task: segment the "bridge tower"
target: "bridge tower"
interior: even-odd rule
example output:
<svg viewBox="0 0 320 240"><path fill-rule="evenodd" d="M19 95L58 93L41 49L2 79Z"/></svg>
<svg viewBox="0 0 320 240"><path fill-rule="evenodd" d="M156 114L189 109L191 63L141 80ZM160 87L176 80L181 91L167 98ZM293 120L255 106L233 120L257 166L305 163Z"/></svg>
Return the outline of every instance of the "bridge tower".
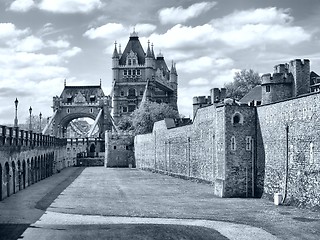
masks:
<svg viewBox="0 0 320 240"><path fill-rule="evenodd" d="M112 129L112 121L110 112L111 106L111 96L105 96L100 84L96 86L66 86L66 83L60 97L57 96L53 97L53 109L54 113L52 117L46 127L43 131L43 133L48 133L48 128L51 124L52 127L51 134L57 137L66 137L66 133L67 127L70 122L75 119L87 117L95 120L93 127L99 126L99 138L104 139L104 135L105 131ZM89 134L93 132L93 128L89 133Z"/></svg>
<svg viewBox="0 0 320 240"><path fill-rule="evenodd" d="M148 100L161 103L167 103L177 110L177 91L178 77L176 69L174 65L172 66L170 71L161 52L155 57L153 46L148 40L147 52L145 52L139 40L138 34L134 31L130 36L129 40L123 52L115 46L112 58L113 84L112 95L113 117L117 122L122 116L129 115L136 109L138 108L143 98L145 88L148 82Z"/></svg>

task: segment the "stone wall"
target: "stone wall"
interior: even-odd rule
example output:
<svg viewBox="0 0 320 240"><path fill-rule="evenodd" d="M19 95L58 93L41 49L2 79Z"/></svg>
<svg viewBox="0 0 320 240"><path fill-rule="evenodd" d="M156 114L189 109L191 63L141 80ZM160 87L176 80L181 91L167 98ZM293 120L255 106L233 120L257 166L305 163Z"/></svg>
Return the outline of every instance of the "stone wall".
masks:
<svg viewBox="0 0 320 240"><path fill-rule="evenodd" d="M105 141L105 158L104 163L105 167L135 167L134 155L133 148L134 150L133 141L134 137L133 136L129 134L119 133L112 133L111 131L107 131L105 135L106 136Z"/></svg>
<svg viewBox="0 0 320 240"><path fill-rule="evenodd" d="M138 168L155 170L172 175L203 180L212 183L215 195L222 197L247 197L256 196L254 191L259 187L261 192L261 185L257 185L257 166L264 165L261 163L257 164L256 153L253 148L246 151L246 137L251 137L256 147L256 113L254 107L244 106L240 106L234 103L224 105L222 104L208 106L204 108L199 109L192 125L168 129L166 125L166 121L161 121L154 124L153 133L136 136L135 141L135 156ZM238 148L231 150L231 138L235 139ZM241 116L241 120L238 124L233 122L234 115Z"/></svg>
<svg viewBox="0 0 320 240"><path fill-rule="evenodd" d="M320 115L319 111L320 107L320 94L317 93L277 103L261 106L257 108L258 116L261 132L261 144L262 148L258 149L260 155L265 155L265 170L264 193L265 197L272 198L274 193L278 192L286 195L286 203L293 204L299 206L307 206L313 208L319 208L320 200Z"/></svg>
<svg viewBox="0 0 320 240"><path fill-rule="evenodd" d="M198 110L198 114L193 125L189 125L177 128L167 129L164 121L156 122L154 126L153 132L154 133L136 136L135 141L135 156L138 168L152 169L169 173L203 180L213 182L215 173L213 170L212 157L214 149L213 149L212 145L215 123L215 115L214 106L210 106Z"/></svg>

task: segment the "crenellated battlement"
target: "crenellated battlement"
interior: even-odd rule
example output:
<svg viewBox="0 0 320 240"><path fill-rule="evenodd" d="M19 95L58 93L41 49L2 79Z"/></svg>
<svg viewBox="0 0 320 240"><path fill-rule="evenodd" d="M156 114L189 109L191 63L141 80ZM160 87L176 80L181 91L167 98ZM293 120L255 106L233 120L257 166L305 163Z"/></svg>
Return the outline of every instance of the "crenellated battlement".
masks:
<svg viewBox="0 0 320 240"><path fill-rule="evenodd" d="M63 139L47 135L44 135L40 133L36 133L32 131L28 131L17 128L4 126L0 125L0 147L2 146L23 147L30 147L35 148L33 147L52 146L63 146L67 144L67 143L66 139Z"/></svg>
<svg viewBox="0 0 320 240"><path fill-rule="evenodd" d="M293 83L293 79L292 74L284 72L275 72L277 73L270 74L270 73L262 75L261 80L262 78L262 85L271 84L282 84L284 83L291 84Z"/></svg>

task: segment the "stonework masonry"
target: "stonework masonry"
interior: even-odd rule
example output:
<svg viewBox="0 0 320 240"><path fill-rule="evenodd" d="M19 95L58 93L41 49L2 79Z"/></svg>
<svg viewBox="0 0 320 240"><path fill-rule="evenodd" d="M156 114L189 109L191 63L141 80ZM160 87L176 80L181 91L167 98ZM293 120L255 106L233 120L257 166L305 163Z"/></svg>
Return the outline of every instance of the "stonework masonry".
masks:
<svg viewBox="0 0 320 240"><path fill-rule="evenodd" d="M264 197L272 198L274 193L278 192L286 195L286 201L291 204L319 209L320 201L320 116L319 112L320 108L320 94L316 93L297 98L272 104L261 106L257 108L259 121L262 137L262 142L258 143L263 147L258 151L263 151L260 155L264 153L265 162Z"/></svg>
<svg viewBox="0 0 320 240"><path fill-rule="evenodd" d="M105 159L104 163L105 167L135 167L134 155L133 148L134 150L133 142L134 138L133 135L119 132L115 132L107 131L105 135Z"/></svg>
<svg viewBox="0 0 320 240"><path fill-rule="evenodd" d="M215 104L197 110L197 114L192 125L168 129L163 121L155 123L152 134L139 135L135 137L135 156L137 167L139 168L159 171L187 178L193 178L203 180L213 184L215 195L222 197L245 197L258 196L262 191L262 185L258 185L263 181L257 181L257 169L255 165L261 165L257 161L256 155L252 146L255 141L255 130L251 126L255 123L256 119L255 108L249 106L232 103L230 104Z"/></svg>
<svg viewBox="0 0 320 240"><path fill-rule="evenodd" d="M250 102L244 105L233 100L213 97L223 95L224 90L211 89L211 97L194 97L194 121L192 125L182 127L170 128L166 126L167 120L158 122L154 126L152 134L140 135L135 137L135 155L137 167L144 169L148 169L186 178L196 178L212 183L215 195L222 197L263 197L272 199L277 192L283 196L282 203L320 210L320 92L312 92L312 76L318 76L314 72L311 76L309 61L296 59L286 64L277 65L273 74L266 74L262 76L262 106L256 106Z"/></svg>

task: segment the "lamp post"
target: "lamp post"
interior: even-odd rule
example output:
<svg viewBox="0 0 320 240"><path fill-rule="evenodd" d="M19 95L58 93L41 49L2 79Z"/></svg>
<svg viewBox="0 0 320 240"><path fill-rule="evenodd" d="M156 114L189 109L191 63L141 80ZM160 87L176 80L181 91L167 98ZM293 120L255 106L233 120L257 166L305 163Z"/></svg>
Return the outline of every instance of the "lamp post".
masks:
<svg viewBox="0 0 320 240"><path fill-rule="evenodd" d="M16 99L14 102L15 104L15 112L14 127L17 128L18 127L18 123L17 112L18 102L19 102L17 98Z"/></svg>
<svg viewBox="0 0 320 240"><path fill-rule="evenodd" d="M29 128L30 132L32 130L32 126L31 119L32 110L31 105L29 109L30 117Z"/></svg>
<svg viewBox="0 0 320 240"><path fill-rule="evenodd" d="M40 134L42 130L41 123L42 118L42 114L41 111L39 115L40 121L40 127L39 125L40 132Z"/></svg>

